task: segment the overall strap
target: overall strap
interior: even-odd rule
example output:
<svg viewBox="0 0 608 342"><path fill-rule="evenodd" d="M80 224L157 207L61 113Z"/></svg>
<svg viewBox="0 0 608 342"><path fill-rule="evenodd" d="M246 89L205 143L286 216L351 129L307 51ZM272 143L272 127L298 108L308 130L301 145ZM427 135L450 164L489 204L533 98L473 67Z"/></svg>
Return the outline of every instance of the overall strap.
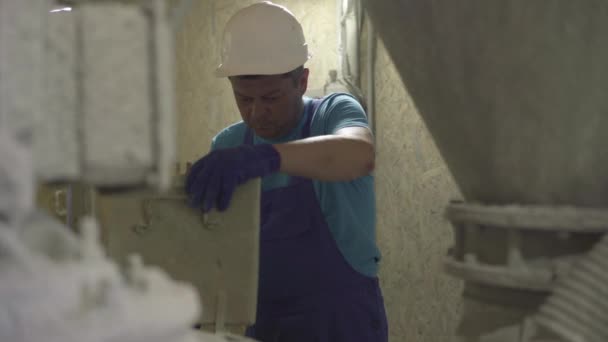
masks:
<svg viewBox="0 0 608 342"><path fill-rule="evenodd" d="M308 104L306 121L304 124L300 138L300 139L304 139L310 137L312 121L315 112L318 107L322 101L322 99L313 99L309 105ZM296 176L291 176L290 179L289 184L292 185L303 182L310 181L310 180L302 177Z"/></svg>
<svg viewBox="0 0 608 342"><path fill-rule="evenodd" d="M308 108L308 112L307 119L302 130L302 133L300 138L302 139L310 137L311 127L313 117L316 110L322 101L322 99L313 99L309 105Z"/></svg>

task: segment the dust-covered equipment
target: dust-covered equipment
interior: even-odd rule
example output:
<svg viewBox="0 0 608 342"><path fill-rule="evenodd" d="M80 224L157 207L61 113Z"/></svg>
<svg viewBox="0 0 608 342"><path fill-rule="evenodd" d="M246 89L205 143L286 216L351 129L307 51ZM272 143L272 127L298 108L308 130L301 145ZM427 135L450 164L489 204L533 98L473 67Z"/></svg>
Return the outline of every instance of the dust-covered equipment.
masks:
<svg viewBox="0 0 608 342"><path fill-rule="evenodd" d="M446 268L449 273L465 280L464 313L457 336L463 341L495 342L538 341L608 341L608 294L605 280L608 269L605 234L608 230L608 154L604 151L608 140L608 117L605 112L608 104L608 48L606 44L608 3L600 1L485 1L367 0L364 4L404 83L464 196L465 203L453 203L448 206L447 217L454 225L455 243L447 258Z"/></svg>

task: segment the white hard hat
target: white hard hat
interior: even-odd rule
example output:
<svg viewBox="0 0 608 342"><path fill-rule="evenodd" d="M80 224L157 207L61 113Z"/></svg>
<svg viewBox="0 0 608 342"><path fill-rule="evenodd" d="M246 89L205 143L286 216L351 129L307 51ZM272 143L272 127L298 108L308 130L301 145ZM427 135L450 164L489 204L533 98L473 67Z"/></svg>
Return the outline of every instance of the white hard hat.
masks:
<svg viewBox="0 0 608 342"><path fill-rule="evenodd" d="M216 70L216 76L221 77L244 75L268 75L283 74L303 65L310 57L301 25L290 11L284 7L274 4L269 1L263 1L239 10L228 22L224 31L222 52L221 56L222 62Z"/></svg>

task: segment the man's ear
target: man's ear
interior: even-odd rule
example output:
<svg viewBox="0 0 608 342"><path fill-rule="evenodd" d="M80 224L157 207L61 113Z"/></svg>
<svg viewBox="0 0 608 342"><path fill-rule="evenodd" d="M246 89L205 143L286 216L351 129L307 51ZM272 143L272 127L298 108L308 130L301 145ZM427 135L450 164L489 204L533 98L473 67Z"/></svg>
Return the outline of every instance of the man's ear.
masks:
<svg viewBox="0 0 608 342"><path fill-rule="evenodd" d="M306 93L308 84L309 70L308 68L304 68L300 76L300 78L298 82L298 85L301 95L303 95Z"/></svg>

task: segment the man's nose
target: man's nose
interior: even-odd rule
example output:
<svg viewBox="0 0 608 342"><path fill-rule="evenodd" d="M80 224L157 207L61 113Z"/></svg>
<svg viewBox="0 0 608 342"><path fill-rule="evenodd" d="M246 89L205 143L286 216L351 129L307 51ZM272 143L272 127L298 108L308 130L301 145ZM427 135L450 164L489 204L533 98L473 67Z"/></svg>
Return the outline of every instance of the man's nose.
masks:
<svg viewBox="0 0 608 342"><path fill-rule="evenodd" d="M258 119L264 116L265 112L265 109L263 104L261 100L257 99L253 101L251 108L251 116Z"/></svg>

